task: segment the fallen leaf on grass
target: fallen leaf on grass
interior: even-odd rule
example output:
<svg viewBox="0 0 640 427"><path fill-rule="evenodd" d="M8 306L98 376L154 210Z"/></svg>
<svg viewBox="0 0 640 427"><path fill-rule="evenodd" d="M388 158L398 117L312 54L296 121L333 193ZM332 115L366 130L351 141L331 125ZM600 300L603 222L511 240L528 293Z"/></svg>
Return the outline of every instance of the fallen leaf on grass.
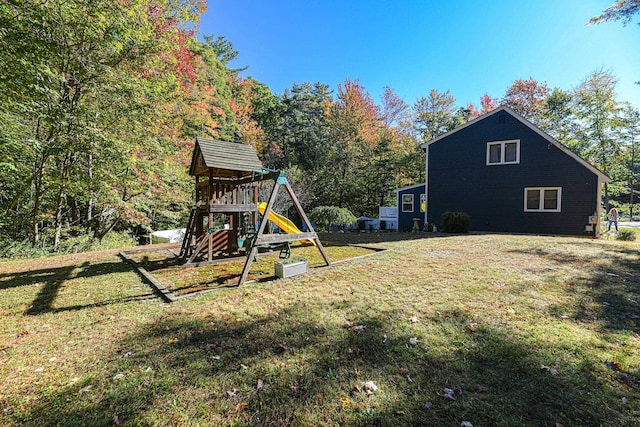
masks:
<svg viewBox="0 0 640 427"><path fill-rule="evenodd" d="M478 324L476 323L468 323L466 326L466 327L469 331L474 332L477 330Z"/></svg>
<svg viewBox="0 0 640 427"><path fill-rule="evenodd" d="M613 361L607 361L606 363L605 361L605 366L614 371L621 371L621 365L619 362Z"/></svg>
<svg viewBox="0 0 640 427"><path fill-rule="evenodd" d="M410 320L411 323L418 323L419 321L418 319L415 315L411 317Z"/></svg>
<svg viewBox="0 0 640 427"><path fill-rule="evenodd" d="M247 408L248 407L248 403L246 402L241 402L237 404L235 410L237 411L235 412L240 412Z"/></svg>
<svg viewBox="0 0 640 427"><path fill-rule="evenodd" d="M411 339L410 337L409 344L413 346L414 346L418 344L418 341L416 337L412 337Z"/></svg>
<svg viewBox="0 0 640 427"><path fill-rule="evenodd" d="M473 427L472 423L468 421L462 421L460 425L460 427Z"/></svg>
<svg viewBox="0 0 640 427"><path fill-rule="evenodd" d="M366 393L368 394L372 394L374 392L378 390L378 386L372 381L368 381L363 383L364 388Z"/></svg>
<svg viewBox="0 0 640 427"><path fill-rule="evenodd" d="M439 390L437 393L437 394L449 400L456 400L454 396L454 390L448 388L444 388L441 393Z"/></svg>
<svg viewBox="0 0 640 427"><path fill-rule="evenodd" d="M544 371L548 371L551 375L555 375L554 376L558 374L558 372L555 368L547 366L543 364L541 366L541 370Z"/></svg>
<svg viewBox="0 0 640 427"><path fill-rule="evenodd" d="M262 380L258 378L256 388L257 391L261 391L263 389L264 385Z"/></svg>
<svg viewBox="0 0 640 427"><path fill-rule="evenodd" d="M173 344L179 341L178 340L177 338L172 338L168 340L168 344Z"/></svg>
<svg viewBox="0 0 640 427"><path fill-rule="evenodd" d="M42 372L44 369L45 368L41 366L37 368L33 371L36 372Z"/></svg>
<svg viewBox="0 0 640 427"><path fill-rule="evenodd" d="M226 392L228 397L236 397L236 395L237 389L232 389L234 390L229 390Z"/></svg>
<svg viewBox="0 0 640 427"><path fill-rule="evenodd" d="M118 373L120 374L116 374L113 378L113 380L118 380L123 378L124 376L124 374L122 373Z"/></svg>
<svg viewBox="0 0 640 427"><path fill-rule="evenodd" d="M353 327L354 332L358 333L362 332L365 328L365 326L363 325L358 325Z"/></svg>
<svg viewBox="0 0 640 427"><path fill-rule="evenodd" d="M430 409L433 405L432 402L427 401L424 406L426 409Z"/></svg>
<svg viewBox="0 0 640 427"><path fill-rule="evenodd" d="M341 398L341 406L343 409L349 407L351 404L350 398L345 396Z"/></svg>

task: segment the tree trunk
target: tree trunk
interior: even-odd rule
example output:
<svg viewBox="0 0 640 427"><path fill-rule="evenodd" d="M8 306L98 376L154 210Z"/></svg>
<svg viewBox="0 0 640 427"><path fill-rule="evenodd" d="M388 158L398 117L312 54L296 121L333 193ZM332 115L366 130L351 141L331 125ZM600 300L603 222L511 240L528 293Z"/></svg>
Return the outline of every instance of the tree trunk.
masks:
<svg viewBox="0 0 640 427"><path fill-rule="evenodd" d="M46 158L43 156L39 163L37 161L34 165L33 194L33 209L31 215L31 240L32 246L36 246L39 241L39 219L42 200L43 190L42 179L43 181L43 169Z"/></svg>
<svg viewBox="0 0 640 427"><path fill-rule="evenodd" d="M58 252L60 243L64 207L64 203L66 196L66 190L72 155L71 153L64 157L62 168L58 193L56 201L56 213L54 225L55 229L54 243L53 248L54 252Z"/></svg>

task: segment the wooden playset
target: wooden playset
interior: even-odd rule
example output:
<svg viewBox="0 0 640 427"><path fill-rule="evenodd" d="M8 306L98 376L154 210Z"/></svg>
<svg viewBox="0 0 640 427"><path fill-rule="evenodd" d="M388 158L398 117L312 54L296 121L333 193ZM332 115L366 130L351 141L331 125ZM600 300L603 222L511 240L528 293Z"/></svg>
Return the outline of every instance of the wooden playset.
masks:
<svg viewBox="0 0 640 427"><path fill-rule="evenodd" d="M256 257L259 249L264 247L280 249L283 256L290 255L289 243L296 241L310 241L317 247L328 266L330 261L319 239L286 178L286 172L264 169L253 148L247 145L198 137L195 144L189 174L195 177L195 202L192 207L188 224L181 248L180 255L186 265L240 257L247 257L238 285L243 284L247 277L251 264ZM284 216L274 213L272 209L281 187L284 187L307 231L302 232ZM267 202L259 203L259 184L269 180L274 183ZM284 234L266 234L266 224L270 221L277 225Z"/></svg>

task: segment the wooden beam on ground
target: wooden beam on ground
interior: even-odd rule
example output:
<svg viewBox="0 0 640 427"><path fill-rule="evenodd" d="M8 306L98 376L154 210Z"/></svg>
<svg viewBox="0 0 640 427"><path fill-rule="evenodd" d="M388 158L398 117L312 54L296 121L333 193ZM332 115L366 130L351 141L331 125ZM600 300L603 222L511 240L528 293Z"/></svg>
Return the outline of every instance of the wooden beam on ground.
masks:
<svg viewBox="0 0 640 427"><path fill-rule="evenodd" d="M169 290L159 281L150 273L144 268L138 264L130 257L124 252L120 252L119 255L133 265L140 274L156 289L158 293L165 301L169 302L173 302L175 298L172 292Z"/></svg>

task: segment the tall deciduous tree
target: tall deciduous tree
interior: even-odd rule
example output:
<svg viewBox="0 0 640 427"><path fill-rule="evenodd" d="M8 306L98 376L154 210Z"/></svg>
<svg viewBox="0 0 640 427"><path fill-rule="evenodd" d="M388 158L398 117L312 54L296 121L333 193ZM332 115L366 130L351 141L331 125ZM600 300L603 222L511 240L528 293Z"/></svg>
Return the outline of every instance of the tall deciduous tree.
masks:
<svg viewBox="0 0 640 427"><path fill-rule="evenodd" d="M601 70L593 73L578 86L575 93L576 101L576 112L578 117L582 122L581 131L583 140L588 144L588 148L582 153L605 173L610 174L613 170L621 148L620 142L616 137L615 131L620 125L620 107L615 95L616 80L611 73ZM604 199L605 206L609 209L609 185L605 182Z"/></svg>
<svg viewBox="0 0 640 427"><path fill-rule="evenodd" d="M580 147L576 138L577 131L575 117L573 111L573 95L569 92L555 87L547 96L545 101L546 105L544 108L545 114L544 120L542 121L541 126L544 130L559 141L569 146L578 153L585 147Z"/></svg>
<svg viewBox="0 0 640 427"><path fill-rule="evenodd" d="M163 92L173 92L193 78L188 43L192 33L182 25L197 19L205 5L198 0L188 1L159 0L152 3L140 0L90 0L17 1L7 0L0 8L0 91L5 97L1 118L13 121L12 143L20 146L21 177L11 189L12 206L29 219L30 237L35 244L40 236L39 224L48 223L54 231L54 248L59 244L62 221L80 207L99 222L115 212L119 218L136 214L131 200L140 191L131 187L126 177L145 173L140 166L159 149L162 141L137 130L148 128L153 117L154 105ZM92 208L102 195L101 215L94 216ZM116 198L107 195L110 189ZM103 168L101 177L97 167Z"/></svg>
<svg viewBox="0 0 640 427"><path fill-rule="evenodd" d="M546 83L541 83L530 77L528 80L520 79L515 80L511 86L506 91L501 103L511 108L523 117L537 125L542 125L546 115L546 109L547 105L546 100L549 90Z"/></svg>
<svg viewBox="0 0 640 427"><path fill-rule="evenodd" d="M455 99L451 94L449 90L441 92L436 89L432 89L426 97L422 96L415 101L414 109L416 128L422 140L426 142L454 128L456 124L455 119Z"/></svg>
<svg viewBox="0 0 640 427"><path fill-rule="evenodd" d="M622 124L620 136L623 142L623 158L626 168L625 172L626 190L628 194L627 200L629 208L629 214L632 218L636 212L635 205L638 200L638 195L640 192L640 154L639 150L640 142L640 112L636 109L629 105L626 105L622 113L621 125Z"/></svg>
<svg viewBox="0 0 640 427"><path fill-rule="evenodd" d="M319 187L324 200L330 200L328 204L340 207L349 207L360 214L364 213L370 205L371 192L366 181L364 169L368 169L372 159L377 140L379 129L382 124L379 110L370 95L359 82L346 79L344 84L338 84L338 99L328 107L327 123L329 131L327 144L329 149L323 177L324 183Z"/></svg>
<svg viewBox="0 0 640 427"><path fill-rule="evenodd" d="M478 108L473 104L468 104L466 108L469 110L471 118L475 118L487 113L497 108L498 104L498 99L492 97L486 93L480 97L480 108Z"/></svg>

